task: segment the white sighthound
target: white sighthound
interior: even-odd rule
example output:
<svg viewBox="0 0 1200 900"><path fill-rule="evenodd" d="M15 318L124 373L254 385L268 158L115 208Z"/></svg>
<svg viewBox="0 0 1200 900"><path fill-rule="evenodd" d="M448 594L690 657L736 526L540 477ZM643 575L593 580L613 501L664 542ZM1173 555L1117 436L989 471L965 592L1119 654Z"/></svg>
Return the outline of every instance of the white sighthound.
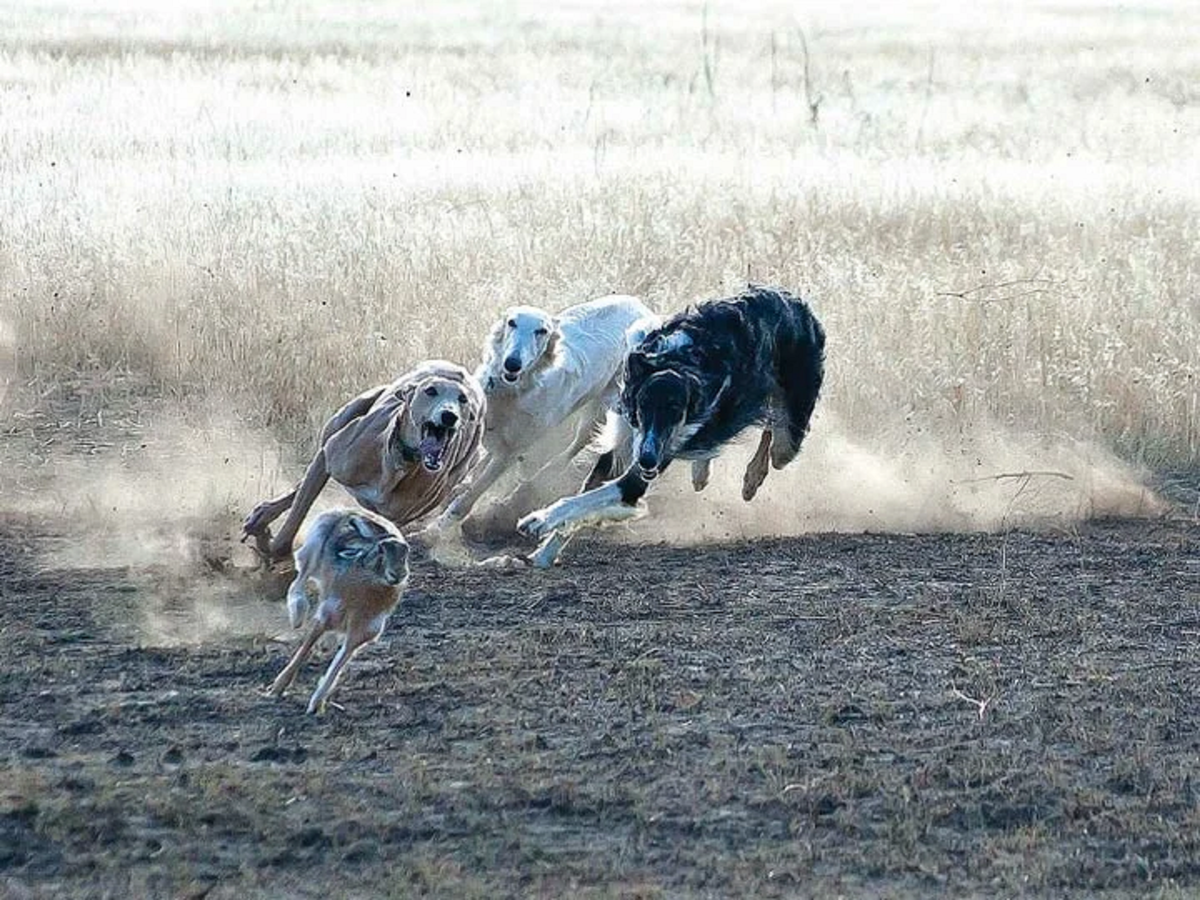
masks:
<svg viewBox="0 0 1200 900"><path fill-rule="evenodd" d="M536 482L541 473L564 467L589 444L617 403L626 355L660 319L635 296L610 295L567 308L556 315L532 306L510 307L495 325L486 341L483 361L475 374L488 399L483 443L485 456L440 517L418 536L432 543L451 534L458 540L460 525L482 495L537 441L575 415L578 419L571 442L526 483Z"/></svg>

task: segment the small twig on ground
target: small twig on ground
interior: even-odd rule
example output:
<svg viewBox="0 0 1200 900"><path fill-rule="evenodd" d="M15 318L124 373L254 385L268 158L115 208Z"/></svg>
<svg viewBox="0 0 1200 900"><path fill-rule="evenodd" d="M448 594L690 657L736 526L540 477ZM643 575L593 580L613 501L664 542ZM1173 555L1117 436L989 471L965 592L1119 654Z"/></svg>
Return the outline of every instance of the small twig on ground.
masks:
<svg viewBox="0 0 1200 900"><path fill-rule="evenodd" d="M625 667L627 667L638 663L660 652L661 648L656 646L645 651L626 663Z"/></svg>
<svg viewBox="0 0 1200 900"><path fill-rule="evenodd" d="M964 300L976 299L971 296L984 291L998 291L1012 287L1028 285L1044 285L1053 286L1061 283L1051 278L1025 278L996 283L984 283L971 288L957 291L943 291L935 292L934 296L947 297L952 297ZM1046 288L1039 287L998 298L990 298L994 300L1009 300L1046 292Z"/></svg>
<svg viewBox="0 0 1200 900"><path fill-rule="evenodd" d="M976 706L979 720L983 721L988 707L996 697L993 695L981 700L968 696L960 690L956 688L952 688L951 693L957 698Z"/></svg>
<svg viewBox="0 0 1200 900"><path fill-rule="evenodd" d="M1064 480L1074 480L1074 476L1066 473L1050 470L1033 470L1029 471L1006 473L1001 473L994 475L984 476L956 481L950 480L955 484L964 484L979 483L989 481L1020 480L1027 480L1034 477L1052 477Z"/></svg>

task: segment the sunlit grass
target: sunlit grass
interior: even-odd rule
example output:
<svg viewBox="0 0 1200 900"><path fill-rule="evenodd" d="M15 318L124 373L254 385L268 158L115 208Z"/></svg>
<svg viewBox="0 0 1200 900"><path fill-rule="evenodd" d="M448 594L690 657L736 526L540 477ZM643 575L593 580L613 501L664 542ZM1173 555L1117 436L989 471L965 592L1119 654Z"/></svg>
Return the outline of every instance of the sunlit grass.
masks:
<svg viewBox="0 0 1200 900"><path fill-rule="evenodd" d="M414 13L397 4L285 4L251 14L232 4L81 4L75 9L16 5L0 10L0 316L15 333L20 383L47 384L80 373L138 372L169 394L227 396L243 418L307 449L312 429L344 398L431 355L473 363L488 318L512 301L561 306L611 289L641 293L664 312L753 280L785 284L810 296L830 335L827 405L859 440L929 431L949 438L987 420L1023 433L1099 440L1133 460L1179 465L1200 457L1200 187L1200 80L1199 11L1186 4L1121 8L1085 4L872 10L716 3L455 5ZM801 28L810 54L807 90Z"/></svg>

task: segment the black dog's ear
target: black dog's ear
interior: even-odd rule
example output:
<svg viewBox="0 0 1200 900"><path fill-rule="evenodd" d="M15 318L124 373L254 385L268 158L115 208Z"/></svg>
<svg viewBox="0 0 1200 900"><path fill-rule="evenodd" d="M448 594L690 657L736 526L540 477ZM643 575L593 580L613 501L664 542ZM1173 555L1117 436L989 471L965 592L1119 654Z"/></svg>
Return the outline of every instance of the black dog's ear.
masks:
<svg viewBox="0 0 1200 900"><path fill-rule="evenodd" d="M646 353L640 350L633 350L627 358L626 384L635 383L644 379L650 375L653 368Z"/></svg>

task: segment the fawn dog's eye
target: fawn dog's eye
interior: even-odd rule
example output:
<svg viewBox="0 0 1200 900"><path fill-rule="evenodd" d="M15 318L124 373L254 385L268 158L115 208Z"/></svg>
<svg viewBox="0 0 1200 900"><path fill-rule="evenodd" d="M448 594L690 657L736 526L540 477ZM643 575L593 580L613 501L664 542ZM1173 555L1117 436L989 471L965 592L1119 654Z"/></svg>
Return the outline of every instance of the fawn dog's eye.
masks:
<svg viewBox="0 0 1200 900"><path fill-rule="evenodd" d="M507 322L507 327L514 329L518 326L516 322L515 319L509 319Z"/></svg>
<svg viewBox="0 0 1200 900"><path fill-rule="evenodd" d="M436 397L437 395L437 389L432 386L428 386L424 391L425 396Z"/></svg>
<svg viewBox="0 0 1200 900"><path fill-rule="evenodd" d="M459 403L467 403L467 396L463 393L459 392L457 399Z"/></svg>
<svg viewBox="0 0 1200 900"><path fill-rule="evenodd" d="M535 330L535 335L541 337L539 336L544 336L548 333L548 329L544 328L539 328Z"/></svg>

